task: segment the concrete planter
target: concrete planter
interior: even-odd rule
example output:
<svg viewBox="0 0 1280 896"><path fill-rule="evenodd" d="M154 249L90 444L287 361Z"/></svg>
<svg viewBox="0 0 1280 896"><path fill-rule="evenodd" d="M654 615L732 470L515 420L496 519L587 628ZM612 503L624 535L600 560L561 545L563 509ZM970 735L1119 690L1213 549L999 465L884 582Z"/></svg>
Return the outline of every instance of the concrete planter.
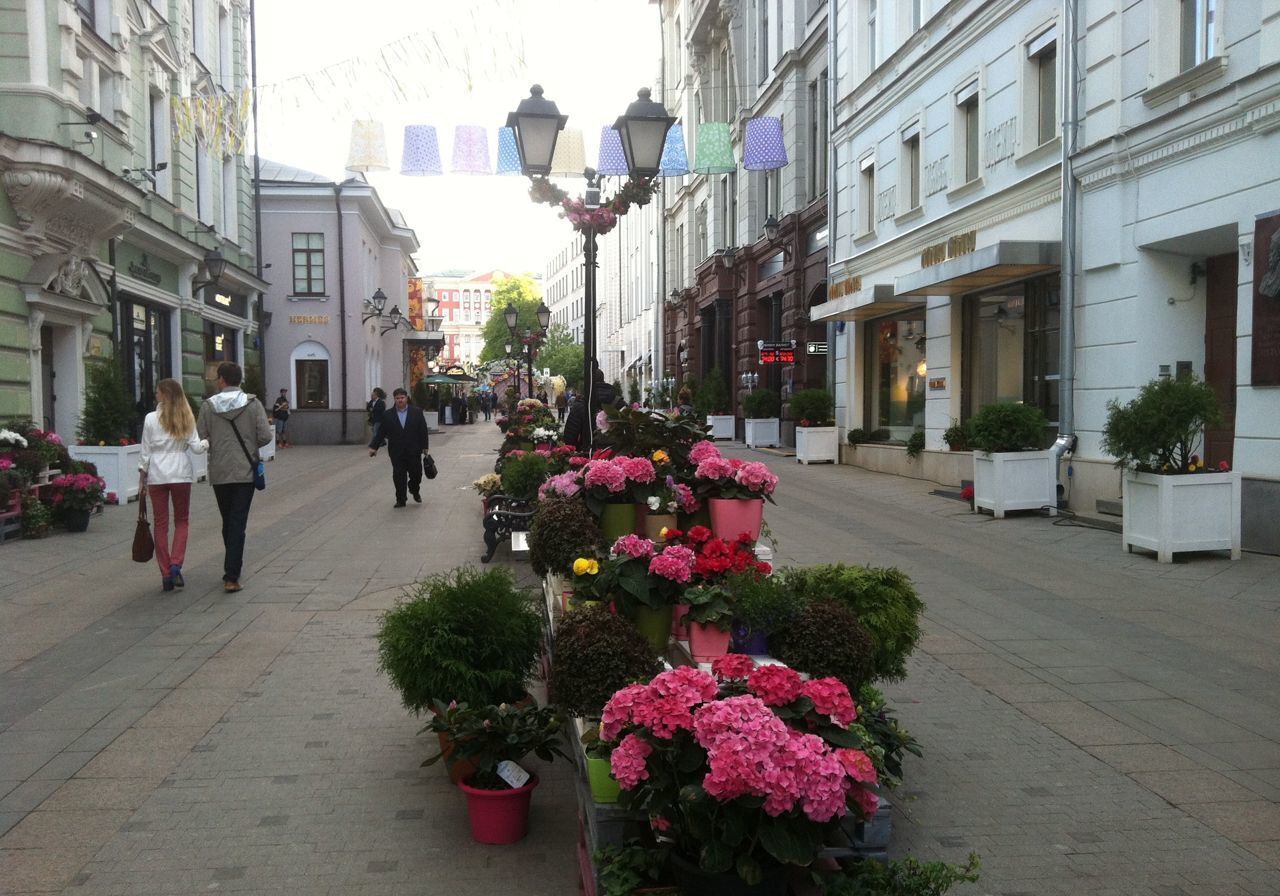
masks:
<svg viewBox="0 0 1280 896"><path fill-rule="evenodd" d="M707 424L711 429L709 438L716 439L732 440L735 435L735 417L731 415L707 415Z"/></svg>
<svg viewBox="0 0 1280 896"><path fill-rule="evenodd" d="M979 451L973 451L974 507L991 510L995 518L1002 518L1009 510L1036 510L1048 506L1051 517L1057 514L1057 496L1055 458L1052 451L1035 451L987 453Z"/></svg>
<svg viewBox="0 0 1280 896"><path fill-rule="evenodd" d="M139 466L142 446L136 444L127 446L68 445L68 452L73 459L93 463L98 471L98 475L106 482L106 492L115 492L118 504L122 505L137 498L139 493Z"/></svg>
<svg viewBox="0 0 1280 896"><path fill-rule="evenodd" d="M803 427L797 426L795 430L796 438L796 461L805 464L823 462L838 463L838 449L837 430L836 426L818 427Z"/></svg>
<svg viewBox="0 0 1280 896"><path fill-rule="evenodd" d="M1154 550L1160 563L1172 562L1174 552L1228 550L1233 561L1241 558L1241 479L1238 472L1202 473L1179 475L1162 475L1129 471L1124 478L1122 544L1127 553L1136 547Z"/></svg>
<svg viewBox="0 0 1280 896"><path fill-rule="evenodd" d="M748 447L776 447L781 444L780 435L780 418L747 418L744 422L745 428L744 440Z"/></svg>

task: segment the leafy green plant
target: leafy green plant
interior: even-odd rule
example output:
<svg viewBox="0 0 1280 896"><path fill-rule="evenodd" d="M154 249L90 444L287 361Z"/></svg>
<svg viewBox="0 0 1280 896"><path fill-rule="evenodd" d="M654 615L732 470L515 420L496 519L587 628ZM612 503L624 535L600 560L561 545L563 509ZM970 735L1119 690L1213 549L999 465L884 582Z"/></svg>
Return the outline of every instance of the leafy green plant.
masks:
<svg viewBox="0 0 1280 896"><path fill-rule="evenodd" d="M48 533L52 522L52 513L49 507L35 495L26 495L22 497L21 537L32 539L45 537Z"/></svg>
<svg viewBox="0 0 1280 896"><path fill-rule="evenodd" d="M465 783L480 789L496 790L509 789L509 785L497 774L497 766L504 761L518 762L530 753L549 763L556 757L569 759L562 747L563 739L560 720L554 709L547 707L540 708L530 703L521 705L503 704L471 707L467 704L434 700L432 719L419 733L430 730L443 736L441 752L427 759L422 765L430 765L447 757L452 761L469 760L477 769Z"/></svg>
<svg viewBox="0 0 1280 896"><path fill-rule="evenodd" d="M1039 450L1045 438L1047 421L1041 410L1033 405L1009 401L985 405L976 412L970 422L972 444L975 449L988 453L1013 452L1028 450Z"/></svg>
<svg viewBox="0 0 1280 896"><path fill-rule="evenodd" d="M698 416L704 420L708 415L723 415L729 413L730 404L725 377L719 367L711 369L706 379L698 388L694 395L693 405Z"/></svg>
<svg viewBox="0 0 1280 896"><path fill-rule="evenodd" d="M914 459L918 458L923 452L925 445L925 432L918 430L912 433L908 438L906 444L906 453L909 458Z"/></svg>
<svg viewBox="0 0 1280 896"><path fill-rule="evenodd" d="M787 587L811 601L826 599L838 602L852 611L861 625L869 631L874 643L872 665L874 679L900 680L906 677L906 659L918 643L921 633L919 619L925 609L909 577L899 569L830 564L786 569L779 574Z"/></svg>
<svg viewBox="0 0 1280 896"><path fill-rule="evenodd" d="M679 893L677 887L650 889L661 880L667 860L665 847L643 845L636 840L626 844L608 844L597 849L593 854L593 860L598 872L600 896L631 896L637 890L643 888L654 896L659 892Z"/></svg>
<svg viewBox="0 0 1280 896"><path fill-rule="evenodd" d="M760 576L753 573L731 574L726 581L726 586L732 595L735 620L751 632L768 635L783 629L798 616L806 601L806 597L787 586L781 576Z"/></svg>
<svg viewBox="0 0 1280 896"><path fill-rule="evenodd" d="M943 440L951 451L969 451L972 438L970 425L967 421L964 425L953 419L951 425L944 431L942 436Z"/></svg>
<svg viewBox="0 0 1280 896"><path fill-rule="evenodd" d="M539 488L546 480L548 473L548 458L536 452L528 451L521 456L508 455L504 460L501 473L503 493L512 498L528 501L536 500Z"/></svg>
<svg viewBox="0 0 1280 896"><path fill-rule="evenodd" d="M791 396L789 409L790 417L802 426L821 426L832 425L834 402L830 392L824 389L803 389L796 392Z"/></svg>
<svg viewBox="0 0 1280 896"><path fill-rule="evenodd" d="M688 453L695 444L706 439L708 430L698 418L681 415L670 417L662 413L624 407L617 409L607 408L609 444L615 455L650 457L659 450L666 452L676 468L688 466Z"/></svg>
<svg viewBox="0 0 1280 896"><path fill-rule="evenodd" d="M871 634L848 607L831 600L819 600L806 605L791 624L773 636L769 642L770 649L776 659L815 678L837 677L854 693L871 678L874 670L875 643Z"/></svg>
<svg viewBox="0 0 1280 896"><path fill-rule="evenodd" d="M628 620L604 607L588 607L565 614L556 628L549 689L551 701L568 715L598 717L611 696L629 683L650 680L661 669L647 641Z"/></svg>
<svg viewBox="0 0 1280 896"><path fill-rule="evenodd" d="M715 625L722 630L728 629L734 616L734 610L730 593L724 586L713 584L705 584L688 588L680 600L689 607L686 619L690 622Z"/></svg>
<svg viewBox="0 0 1280 896"><path fill-rule="evenodd" d="M539 501L530 525L529 542L531 568L540 578L551 572L567 576L577 558L595 555L602 538L598 520L581 499L549 496Z"/></svg>
<svg viewBox="0 0 1280 896"><path fill-rule="evenodd" d="M891 437L891 431L887 428L877 428L869 433L868 440L872 442L882 442L889 441Z"/></svg>
<svg viewBox="0 0 1280 896"><path fill-rule="evenodd" d="M454 700L476 706L518 701L526 692L525 683L532 672L541 648L543 617L534 593L518 588L510 570L497 567L478 572L474 567L461 567L415 584L413 590L383 615L377 637L379 648L379 667L401 693L404 706L416 715L429 707L431 699Z"/></svg>
<svg viewBox="0 0 1280 896"><path fill-rule="evenodd" d="M877 760L878 782L884 786L895 787L901 782L903 771L902 762L905 752L922 758L923 754L917 740L899 724L880 691L871 685L864 685L857 694L858 718L854 724L860 727L870 741L876 745L879 751L868 751Z"/></svg>
<svg viewBox="0 0 1280 896"><path fill-rule="evenodd" d="M1177 474L1193 472L1202 465L1193 466L1194 451L1204 429L1220 425L1221 415L1217 399L1210 386L1190 375L1154 380L1141 387L1136 398L1122 406L1115 400L1109 401L1107 419L1103 431L1102 448L1116 458L1116 467L1134 467L1140 471Z"/></svg>
<svg viewBox="0 0 1280 896"><path fill-rule="evenodd" d="M862 443L870 441L870 437L866 430L861 428L856 428L848 431L847 436L847 440L848 444L855 447Z"/></svg>
<svg viewBox="0 0 1280 896"><path fill-rule="evenodd" d="M813 878L826 896L942 896L956 884L963 882L976 882L979 878L980 863L977 854L971 852L965 865L952 865L940 861L922 862L912 857L884 862L868 858L857 861L839 873L813 872Z"/></svg>
<svg viewBox="0 0 1280 896"><path fill-rule="evenodd" d="M88 364L86 372L87 379L84 409L77 427L77 435L88 445L117 445L129 437L136 415L132 399L127 390L122 368L115 359L107 359Z"/></svg>
<svg viewBox="0 0 1280 896"><path fill-rule="evenodd" d="M754 390L746 395L742 401L745 417L753 419L762 419L779 417L781 405L779 393L775 390L766 388Z"/></svg>
<svg viewBox="0 0 1280 896"><path fill-rule="evenodd" d="M424 410L433 410L432 403L433 399L432 388L426 383L424 379L420 379L411 386L410 392L412 403L417 407Z"/></svg>

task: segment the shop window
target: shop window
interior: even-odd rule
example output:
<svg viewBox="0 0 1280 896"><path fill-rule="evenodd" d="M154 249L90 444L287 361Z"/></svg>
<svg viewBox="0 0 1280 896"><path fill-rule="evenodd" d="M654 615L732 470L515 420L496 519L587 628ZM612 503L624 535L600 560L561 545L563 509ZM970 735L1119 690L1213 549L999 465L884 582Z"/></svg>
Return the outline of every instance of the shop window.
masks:
<svg viewBox="0 0 1280 896"><path fill-rule="evenodd" d="M293 275L294 282L293 291L296 296L316 296L325 294L324 233L292 233Z"/></svg>
<svg viewBox="0 0 1280 896"><path fill-rule="evenodd" d="M320 359L297 359L295 363L296 390L299 408L314 409L329 409L328 360Z"/></svg>
<svg viewBox="0 0 1280 896"><path fill-rule="evenodd" d="M155 384L161 379L171 375L171 356L168 337L171 313L166 309L121 299L120 306L121 343L128 355L125 371L128 389L134 401L139 428L143 417L154 407Z"/></svg>
<svg viewBox="0 0 1280 896"><path fill-rule="evenodd" d="M916 430L923 428L927 387L925 309L919 308L891 318L882 318L870 322L865 328L868 343L865 355L867 359L868 404L867 425L870 430L889 429L891 438L904 440Z"/></svg>
<svg viewBox="0 0 1280 896"><path fill-rule="evenodd" d="M238 331L206 319L204 323L203 337L204 343L204 377L206 388L206 394L212 394L218 391L217 382L217 367L225 361L229 361L239 363L238 350Z"/></svg>
<svg viewBox="0 0 1280 896"><path fill-rule="evenodd" d="M1058 421L1060 366L1059 336L1060 322L1059 301L1060 287L1058 274L1052 275L977 296L966 297L964 308L964 388L962 396L962 415L966 419L980 407L994 402L1011 401L1028 403L1040 408L1053 426Z"/></svg>

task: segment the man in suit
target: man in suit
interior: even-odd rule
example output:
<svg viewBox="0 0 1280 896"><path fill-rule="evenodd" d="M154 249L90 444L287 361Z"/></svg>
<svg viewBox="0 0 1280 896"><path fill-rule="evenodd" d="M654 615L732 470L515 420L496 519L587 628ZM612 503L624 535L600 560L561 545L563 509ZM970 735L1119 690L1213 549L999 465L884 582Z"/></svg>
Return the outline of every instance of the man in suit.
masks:
<svg viewBox="0 0 1280 896"><path fill-rule="evenodd" d="M395 508L406 507L407 493L412 495L416 503L421 503L420 486L423 473L422 457L429 449L428 425L422 410L409 404L407 391L401 387L393 391L394 405L384 413L380 427L375 428L374 438L368 446L370 457L376 456L378 449L386 442L391 461L396 499Z"/></svg>

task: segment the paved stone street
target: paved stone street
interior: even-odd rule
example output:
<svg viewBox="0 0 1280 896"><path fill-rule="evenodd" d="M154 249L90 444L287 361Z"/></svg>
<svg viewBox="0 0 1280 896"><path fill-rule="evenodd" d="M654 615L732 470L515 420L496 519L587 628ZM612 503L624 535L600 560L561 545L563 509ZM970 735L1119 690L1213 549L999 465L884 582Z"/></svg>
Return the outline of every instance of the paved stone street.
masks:
<svg viewBox="0 0 1280 896"><path fill-rule="evenodd" d="M161 594L156 569L128 560L135 508L108 508L87 533L0 545L0 893L173 894L219 891L312 894L573 894L576 890L574 797L566 765L540 767L528 840L511 847L480 847L468 838L465 804L438 767L419 768L431 747L376 667L376 621L407 583L479 558L482 548L473 479L491 469L498 432L483 423L432 436L441 477L424 488L426 504L393 511L389 463L356 447L294 448L268 465L268 489L254 500L243 593L223 595L217 512L208 486L196 485L185 593ZM1235 564L1212 554L1169 565L1121 551L1117 534L1026 515L997 522L930 492L931 484L831 466L805 467L735 446L725 450L766 459L781 476L778 505L767 510L781 565L837 561L900 566L912 576L927 604L927 637L906 681L885 688L903 721L922 743L926 758L908 761L905 788L895 795L893 853L960 860L972 849L983 858L983 879L957 894L1180 896L1280 893L1280 558L1247 555Z"/></svg>

